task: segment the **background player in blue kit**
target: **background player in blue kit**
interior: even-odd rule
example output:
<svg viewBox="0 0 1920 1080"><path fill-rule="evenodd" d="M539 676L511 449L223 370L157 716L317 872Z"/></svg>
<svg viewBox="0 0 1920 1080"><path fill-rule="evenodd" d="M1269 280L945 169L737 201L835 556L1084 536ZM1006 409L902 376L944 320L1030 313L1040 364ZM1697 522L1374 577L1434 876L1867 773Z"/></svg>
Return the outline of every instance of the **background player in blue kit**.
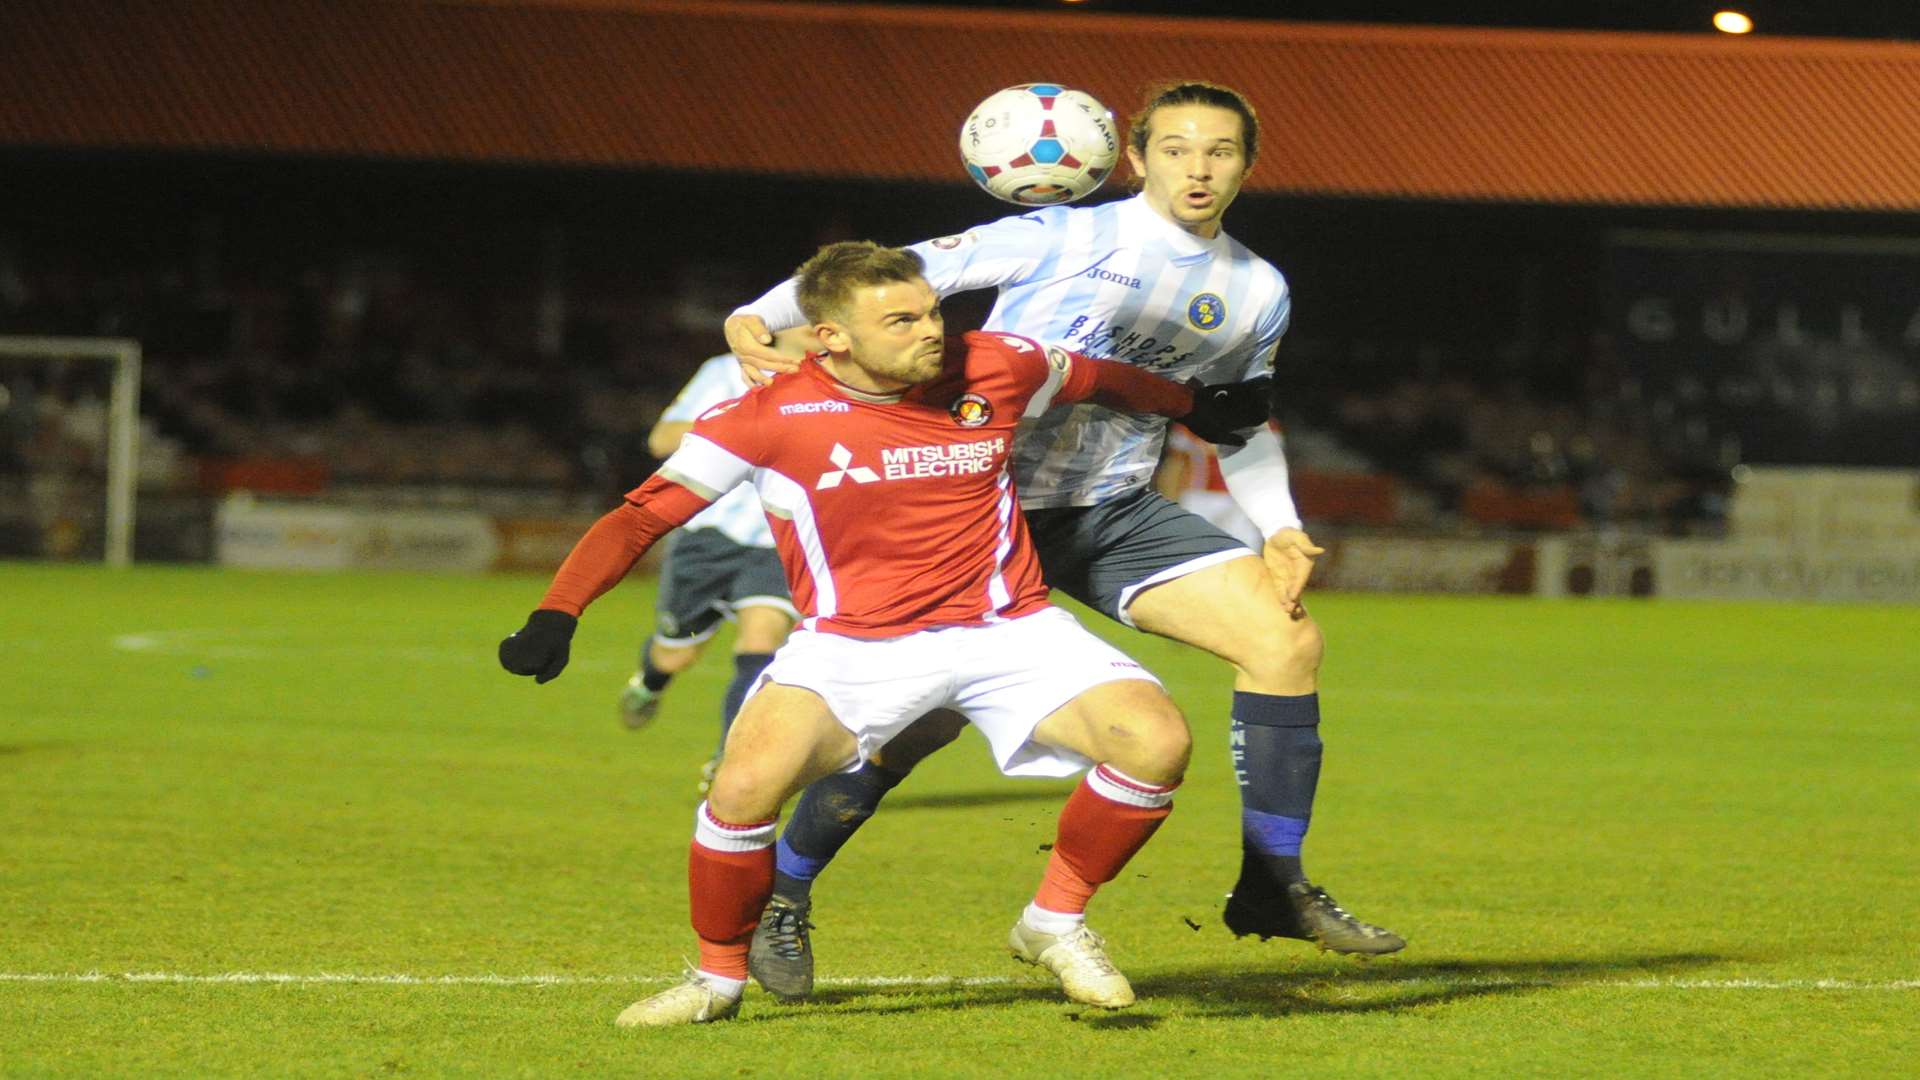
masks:
<svg viewBox="0 0 1920 1080"><path fill-rule="evenodd" d="M1230 740L1242 797L1242 865L1223 917L1233 933L1308 939L1335 951L1378 955L1404 947L1400 936L1352 917L1305 876L1300 857L1322 764L1317 676L1324 649L1320 629L1299 600L1319 549L1303 529L1291 496L1281 441L1269 426L1250 429L1244 447L1221 447L1221 466L1231 493L1266 538L1258 557L1238 541L1152 491L1166 421L1083 404L1028 422L1014 445L1014 473L1048 583L1128 625L1197 646L1231 662L1236 669ZM912 246L925 259L927 279L941 295L992 287L999 296L983 327L1145 367L1170 378L1218 383L1268 374L1291 313L1288 286L1279 271L1224 233L1220 224L1258 153L1259 125L1252 107L1232 89L1193 81L1152 93L1130 128L1128 158L1143 187L1136 197L1094 206L1051 207ZM812 983L809 925L811 881L920 756L957 735L957 725L936 719L858 770L818 781L801 797L779 842L779 884L755 942L754 976L777 995L803 997ZM733 314L725 329L734 354L766 371L792 370L792 363L771 350L769 330L803 323L790 281Z"/></svg>
<svg viewBox="0 0 1920 1080"><path fill-rule="evenodd" d="M729 726L751 686L798 621L763 509L751 488L743 485L715 502L670 536L661 572L655 629L640 648L638 668L620 694L620 713L628 728L643 728L655 718L670 680L696 662L722 621L732 618L737 625L733 646L734 674L722 699L720 734L714 757L703 766L700 790L704 793L715 772ZM697 417L712 407L743 394L750 388L734 355L722 354L706 360L663 413L648 435L648 451L661 460L671 456ZM774 348L797 359L818 342L810 328L796 328L778 334Z"/></svg>

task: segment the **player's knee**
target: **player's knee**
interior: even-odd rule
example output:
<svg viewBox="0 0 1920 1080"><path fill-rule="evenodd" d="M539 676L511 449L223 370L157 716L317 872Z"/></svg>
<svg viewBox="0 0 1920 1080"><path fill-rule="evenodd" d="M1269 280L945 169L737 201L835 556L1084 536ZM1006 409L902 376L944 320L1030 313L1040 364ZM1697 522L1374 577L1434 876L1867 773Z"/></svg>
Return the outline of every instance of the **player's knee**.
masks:
<svg viewBox="0 0 1920 1080"><path fill-rule="evenodd" d="M1184 721L1176 715L1169 719L1158 721L1148 728L1142 741L1142 748L1156 775L1141 777L1163 783L1171 783L1183 777L1191 756L1192 738Z"/></svg>
<svg viewBox="0 0 1920 1080"><path fill-rule="evenodd" d="M1324 640L1317 624L1310 616L1296 620L1284 614L1251 633L1247 655L1236 661L1258 684L1298 689L1294 692L1310 692L1324 656Z"/></svg>
<svg viewBox="0 0 1920 1080"><path fill-rule="evenodd" d="M723 823L738 825L752 824L770 819L776 814L785 794L785 790L774 790L779 780L750 760L737 760L732 756L724 758L709 790L707 802L711 814Z"/></svg>
<svg viewBox="0 0 1920 1080"><path fill-rule="evenodd" d="M1310 617L1304 617L1298 620L1290 620L1283 641L1282 651L1290 667L1310 673L1318 671L1325 654L1325 642L1317 622Z"/></svg>
<svg viewBox="0 0 1920 1080"><path fill-rule="evenodd" d="M649 659L652 666L664 674L674 675L682 672L693 665L701 651L699 646L671 646L656 642L651 646Z"/></svg>
<svg viewBox="0 0 1920 1080"><path fill-rule="evenodd" d="M1184 775L1192 750L1192 739L1184 718L1169 699L1164 704L1140 711L1122 721L1110 723L1108 763L1135 778L1152 783L1165 784L1176 782Z"/></svg>

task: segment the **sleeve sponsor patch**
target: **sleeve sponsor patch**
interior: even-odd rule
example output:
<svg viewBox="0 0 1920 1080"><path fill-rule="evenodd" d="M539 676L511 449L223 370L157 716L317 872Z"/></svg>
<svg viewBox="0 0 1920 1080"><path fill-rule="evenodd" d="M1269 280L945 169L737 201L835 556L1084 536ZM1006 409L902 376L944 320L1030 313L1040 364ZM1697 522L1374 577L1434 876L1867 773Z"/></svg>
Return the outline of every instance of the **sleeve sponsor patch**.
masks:
<svg viewBox="0 0 1920 1080"><path fill-rule="evenodd" d="M1069 373L1071 366L1071 359L1065 350L1055 346L1049 346L1046 351L1049 364L1063 376Z"/></svg>
<svg viewBox="0 0 1920 1080"><path fill-rule="evenodd" d="M970 234L955 234L936 238L930 242L931 246L936 249L945 251L955 249L959 247L970 239Z"/></svg>
<svg viewBox="0 0 1920 1080"><path fill-rule="evenodd" d="M1034 343L1024 338L1007 335L997 335L1003 343L1017 351L1025 352L1032 351L1036 348Z"/></svg>

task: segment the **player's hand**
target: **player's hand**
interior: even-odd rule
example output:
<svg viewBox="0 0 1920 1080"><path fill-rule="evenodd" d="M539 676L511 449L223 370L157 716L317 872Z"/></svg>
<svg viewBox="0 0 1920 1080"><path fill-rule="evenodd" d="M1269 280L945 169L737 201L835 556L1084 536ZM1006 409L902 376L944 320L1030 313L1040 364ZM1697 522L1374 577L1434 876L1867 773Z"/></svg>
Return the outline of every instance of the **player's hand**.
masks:
<svg viewBox="0 0 1920 1080"><path fill-rule="evenodd" d="M1190 382L1195 397L1191 413L1176 420L1200 438L1217 445L1235 448L1245 446L1245 437L1239 433L1263 426L1270 416L1272 377L1263 376L1242 382L1207 385Z"/></svg>
<svg viewBox="0 0 1920 1080"><path fill-rule="evenodd" d="M1294 620L1305 618L1306 612L1300 598L1307 584L1315 558L1325 552L1324 548L1315 545L1307 533L1299 528L1284 528L1276 532L1266 540L1262 555L1268 572L1280 594L1283 605Z"/></svg>
<svg viewBox="0 0 1920 1080"><path fill-rule="evenodd" d="M539 685L557 677L568 663L571 639L577 626L577 619L573 616L553 609L537 609L531 613L524 626L501 641L498 652L501 666L515 675L532 676Z"/></svg>
<svg viewBox="0 0 1920 1080"><path fill-rule="evenodd" d="M742 314L729 317L724 324L724 335L730 351L739 359L743 373L752 385L763 385L771 380L772 375L797 371L800 365L793 357L780 353L773 348L773 334L759 316Z"/></svg>

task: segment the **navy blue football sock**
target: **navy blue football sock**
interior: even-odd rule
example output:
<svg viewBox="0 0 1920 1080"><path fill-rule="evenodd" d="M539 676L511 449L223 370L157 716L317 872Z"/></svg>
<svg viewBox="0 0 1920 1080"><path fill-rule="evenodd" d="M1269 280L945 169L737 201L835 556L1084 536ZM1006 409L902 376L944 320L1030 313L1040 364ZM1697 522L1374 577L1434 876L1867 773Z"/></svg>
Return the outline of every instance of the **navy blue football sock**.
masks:
<svg viewBox="0 0 1920 1080"><path fill-rule="evenodd" d="M736 672L723 697L721 719L720 745L723 750L727 734L749 691L773 658L771 653L740 653L733 656Z"/></svg>
<svg viewBox="0 0 1920 1080"><path fill-rule="evenodd" d="M1309 826L1322 758L1317 694L1290 696L1235 692L1230 737L1235 770L1242 797L1243 849L1243 879L1250 873L1260 873L1279 885L1304 880L1301 858L1302 844Z"/></svg>
<svg viewBox="0 0 1920 1080"><path fill-rule="evenodd" d="M640 651L640 672L643 684L650 691L658 692L664 689L673 677L672 673L663 672L654 666L651 655L654 637L650 636L642 645Z"/></svg>
<svg viewBox="0 0 1920 1080"><path fill-rule="evenodd" d="M775 893L790 900L803 901L809 897L813 880L868 818L889 791L905 777L869 763L854 771L835 774L814 782L803 791L777 843Z"/></svg>

